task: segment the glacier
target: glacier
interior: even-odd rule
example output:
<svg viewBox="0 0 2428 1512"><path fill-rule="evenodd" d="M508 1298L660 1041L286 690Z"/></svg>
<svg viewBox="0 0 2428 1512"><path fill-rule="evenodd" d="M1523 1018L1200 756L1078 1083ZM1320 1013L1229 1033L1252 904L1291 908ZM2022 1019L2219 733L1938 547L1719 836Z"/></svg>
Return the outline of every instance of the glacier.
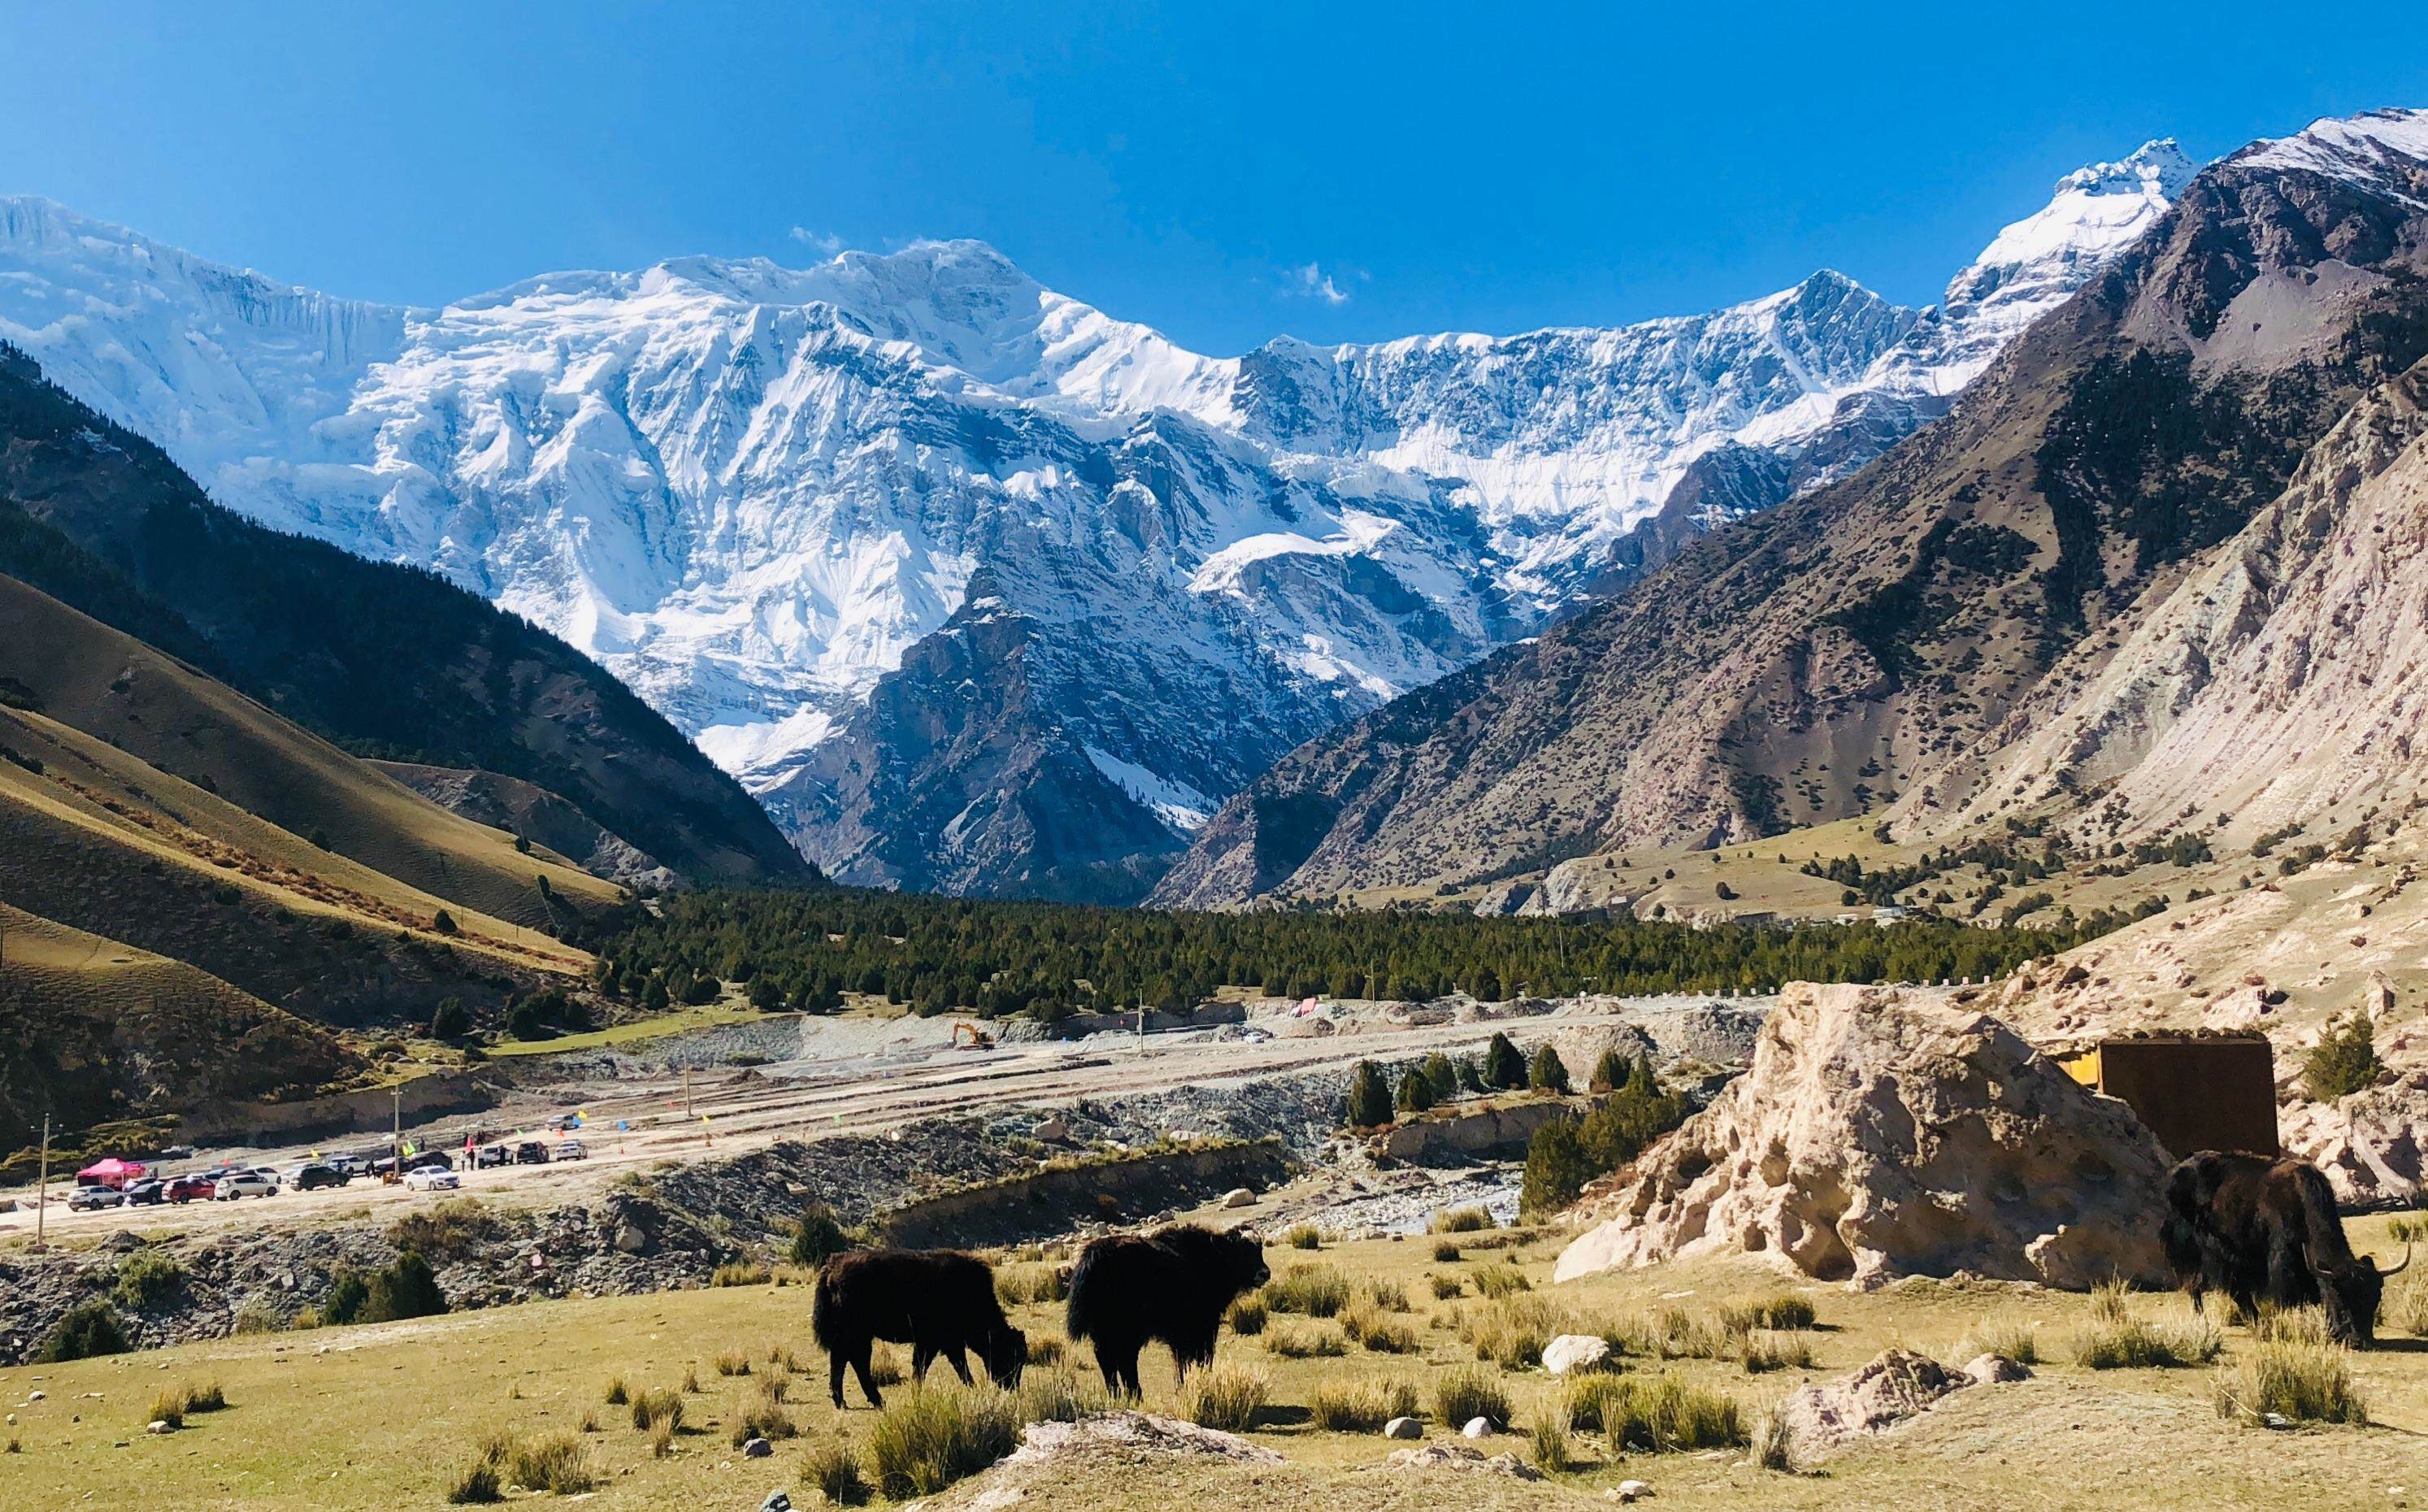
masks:
<svg viewBox="0 0 2428 1512"><path fill-rule="evenodd" d="M440 573L557 633L610 667L763 798L808 855L844 881L993 892L1180 846L1192 824L1293 745L1534 632L1697 531L1847 472L1946 408L2010 339L2155 222L2194 168L2171 140L2060 179L2047 206L2004 229L1930 309L1902 308L1835 271L1714 313L1624 325L1320 347L1284 337L1238 357L1209 357L1042 286L984 243L944 240L794 268L759 258L677 257L633 272L556 272L431 309L343 300L217 264L36 198L0 199L0 332L77 398L159 443L221 502L264 523ZM906 796L949 770L958 801L930 823Z"/></svg>

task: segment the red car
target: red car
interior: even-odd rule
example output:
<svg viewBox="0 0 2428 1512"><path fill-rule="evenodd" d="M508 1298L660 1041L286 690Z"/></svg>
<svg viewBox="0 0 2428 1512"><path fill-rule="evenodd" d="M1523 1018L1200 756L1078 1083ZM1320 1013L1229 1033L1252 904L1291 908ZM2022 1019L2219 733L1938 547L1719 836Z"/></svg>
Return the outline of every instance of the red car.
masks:
<svg viewBox="0 0 2428 1512"><path fill-rule="evenodd" d="M180 1204L192 1200L213 1200L216 1195L216 1182L207 1176L189 1175L175 1178L167 1185L165 1195L168 1201Z"/></svg>

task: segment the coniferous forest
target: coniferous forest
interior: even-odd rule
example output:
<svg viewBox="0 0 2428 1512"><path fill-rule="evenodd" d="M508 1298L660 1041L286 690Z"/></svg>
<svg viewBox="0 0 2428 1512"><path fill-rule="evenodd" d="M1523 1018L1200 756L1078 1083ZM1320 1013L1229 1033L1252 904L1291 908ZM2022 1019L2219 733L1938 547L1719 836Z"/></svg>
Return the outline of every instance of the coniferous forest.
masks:
<svg viewBox="0 0 2428 1512"><path fill-rule="evenodd" d="M879 996L920 1011L1056 1017L1073 1011L1188 1006L1229 986L1278 995L1422 999L1460 991L1489 1001L1514 996L1774 989L1787 980L1912 981L1999 976L2026 960L2059 952L2126 921L2100 914L2062 928L1986 929L1928 918L1902 922L1699 928L1629 920L1514 919L1409 912L1172 912L835 889L812 891L708 891L674 895L599 946L600 987L650 1007L713 999L720 982L744 983L761 1007L828 1012L851 994Z"/></svg>

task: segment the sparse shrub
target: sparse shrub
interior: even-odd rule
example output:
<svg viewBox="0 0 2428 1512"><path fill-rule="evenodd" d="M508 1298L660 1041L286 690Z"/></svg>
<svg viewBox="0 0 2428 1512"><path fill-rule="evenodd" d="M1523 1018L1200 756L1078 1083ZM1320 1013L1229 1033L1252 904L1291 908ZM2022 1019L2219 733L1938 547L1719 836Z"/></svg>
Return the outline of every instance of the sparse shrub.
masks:
<svg viewBox="0 0 2428 1512"><path fill-rule="evenodd" d="M1284 1241L1290 1248L1304 1251L1313 1251L1321 1248L1321 1233L1313 1224L1303 1223L1290 1227L1284 1236Z"/></svg>
<svg viewBox="0 0 2428 1512"><path fill-rule="evenodd" d="M1792 1424L1786 1414L1775 1404L1762 1414L1753 1432L1753 1459L1762 1469L1780 1473L1793 1474L1797 1471Z"/></svg>
<svg viewBox="0 0 2428 1512"><path fill-rule="evenodd" d="M772 1278L772 1273L766 1264L751 1261L739 1260L721 1263L713 1274L711 1283L712 1288L746 1287L768 1284Z"/></svg>
<svg viewBox="0 0 2428 1512"><path fill-rule="evenodd" d="M1459 1277L1435 1274L1428 1277L1435 1300L1448 1300L1464 1295L1464 1284Z"/></svg>
<svg viewBox="0 0 2428 1512"><path fill-rule="evenodd" d="M1346 1344L1341 1335L1335 1331L1311 1324L1284 1320L1273 1323L1263 1335L1264 1347L1271 1354L1287 1358L1335 1357L1346 1354Z"/></svg>
<svg viewBox="0 0 2428 1512"><path fill-rule="evenodd" d="M392 1264L369 1276L357 1322L377 1323L444 1314L449 1307L429 1262L418 1251L405 1250Z"/></svg>
<svg viewBox="0 0 2428 1512"><path fill-rule="evenodd" d="M601 1422L596 1408L587 1408L579 1422L579 1431L586 1435L596 1434L602 1431Z"/></svg>
<svg viewBox="0 0 2428 1512"><path fill-rule="evenodd" d="M869 1498L871 1489L855 1451L846 1443L827 1443L812 1449L803 1462L803 1476L806 1482L816 1487L829 1504L845 1506L859 1505Z"/></svg>
<svg viewBox="0 0 2428 1512"><path fill-rule="evenodd" d="M1479 1293L1486 1298L1499 1299L1532 1290L1530 1282L1516 1265L1503 1261L1479 1267L1472 1275Z"/></svg>
<svg viewBox="0 0 2428 1512"><path fill-rule="evenodd" d="M2294 1343L2322 1346L2330 1343L2323 1310L2316 1307L2286 1308L2263 1300L2258 1306L2257 1316L2250 1322L2254 1339L2260 1342Z"/></svg>
<svg viewBox="0 0 2428 1512"><path fill-rule="evenodd" d="M147 1411L146 1422L161 1422L172 1430L183 1427L187 1409L187 1395L182 1388L172 1387L159 1389L154 1394Z"/></svg>
<svg viewBox="0 0 2428 1512"><path fill-rule="evenodd" d="M2363 1426L2369 1422L2367 1403L2350 1374L2348 1351L2335 1346L2289 1341L2260 1342L2235 1363L2220 1369L2214 1395L2219 1415L2253 1425L2262 1424L2271 1414L2291 1422L2323 1422Z"/></svg>
<svg viewBox="0 0 2428 1512"><path fill-rule="evenodd" d="M191 1413L207 1413L224 1410L227 1405L223 1389L216 1380L199 1383L190 1383L184 1389L187 1412Z"/></svg>
<svg viewBox="0 0 2428 1512"><path fill-rule="evenodd" d="M718 1353L713 1362L718 1375L729 1377L748 1375L752 1370L748 1355L739 1350L729 1350Z"/></svg>
<svg viewBox="0 0 2428 1512"><path fill-rule="evenodd" d="M494 1504L503 1499L497 1466L485 1457L480 1457L460 1468L448 1484L446 1497L448 1504L459 1505Z"/></svg>
<svg viewBox="0 0 2428 1512"><path fill-rule="evenodd" d="M1536 1049L1530 1062L1528 1073L1529 1084L1534 1089L1565 1094L1570 1091L1570 1078L1565 1063L1553 1045L1547 1042Z"/></svg>
<svg viewBox="0 0 2428 1512"><path fill-rule="evenodd" d="M610 1378L602 1398L605 1404L611 1405L626 1405L631 1400L631 1388L626 1378L619 1374Z"/></svg>
<svg viewBox="0 0 2428 1512"><path fill-rule="evenodd" d="M1046 1262L1002 1265L996 1270L996 1288L999 1300L1007 1307L1023 1305L1048 1304L1063 1301L1067 1294L1067 1279L1060 1266Z"/></svg>
<svg viewBox="0 0 2428 1512"><path fill-rule="evenodd" d="M1106 1409L1108 1401L1099 1380L1066 1366L1039 1370L1040 1355L1032 1353L1030 1370L1024 1374L1019 1390L1020 1417L1025 1422L1073 1422Z"/></svg>
<svg viewBox="0 0 2428 1512"><path fill-rule="evenodd" d="M2428 1272L2415 1270L2406 1274L2384 1297L2382 1307L2383 1315L2388 1323L2417 1337L2428 1337Z"/></svg>
<svg viewBox="0 0 2428 1512"><path fill-rule="evenodd" d="M1302 1314L1313 1318L1328 1318L1336 1315L1347 1305L1353 1292L1350 1280L1342 1271L1330 1264L1295 1264L1267 1283L1264 1291L1267 1304L1274 1312Z"/></svg>
<svg viewBox="0 0 2428 1512"><path fill-rule="evenodd" d="M1791 1292L1780 1292L1725 1305L1718 1311L1718 1324L1724 1332L1736 1336L1757 1329L1784 1330L1809 1329L1816 1320L1816 1310L1809 1299Z"/></svg>
<svg viewBox="0 0 2428 1512"><path fill-rule="evenodd" d="M1666 1374L1649 1377L1626 1375L1612 1378L1616 1385L1600 1400L1603 1432L1618 1449L1655 1453L1740 1447L1748 1443L1741 1408L1732 1397L1689 1386Z"/></svg>
<svg viewBox="0 0 2428 1512"><path fill-rule="evenodd" d="M651 1425L648 1432L648 1440L652 1459L664 1459L676 1452L676 1425L669 1422L660 1421Z"/></svg>
<svg viewBox="0 0 2428 1512"><path fill-rule="evenodd" d="M1013 1449L1021 1427L1016 1399L995 1387L917 1389L887 1403L868 1435L867 1451L878 1491L897 1502L935 1494L958 1481L990 1468Z"/></svg>
<svg viewBox="0 0 2428 1512"><path fill-rule="evenodd" d="M901 1384L906 1377L902 1363L891 1349L878 1348L872 1350L869 1377L880 1389L890 1388Z"/></svg>
<svg viewBox="0 0 2428 1512"><path fill-rule="evenodd" d="M1307 1400L1311 1423L1320 1430L1363 1434L1377 1431L1394 1418L1416 1416L1419 1410L1418 1389L1409 1382L1369 1379L1327 1378L1317 1385Z"/></svg>
<svg viewBox="0 0 2428 1512"><path fill-rule="evenodd" d="M388 1225L385 1235L400 1252L415 1252L442 1265L469 1257L480 1245L502 1235L504 1229L498 1216L484 1203L471 1197L456 1197L407 1214Z"/></svg>
<svg viewBox="0 0 2428 1512"><path fill-rule="evenodd" d="M1493 1361L1509 1370L1528 1369L1540 1363L1544 1347L1567 1326L1567 1310L1549 1298L1531 1295L1516 1296L1504 1294L1483 1307L1461 1315L1460 1337L1473 1347L1477 1359Z"/></svg>
<svg viewBox="0 0 2428 1512"><path fill-rule="evenodd" d="M257 1294L248 1298L239 1306L231 1321L231 1332L237 1336L255 1336L277 1332L282 1324L275 1307L266 1296Z"/></svg>
<svg viewBox="0 0 2428 1512"><path fill-rule="evenodd" d="M1437 1263L1454 1263L1462 1260L1463 1255L1458 1244L1446 1239L1434 1243L1431 1253L1433 1259Z"/></svg>
<svg viewBox="0 0 2428 1512"><path fill-rule="evenodd" d="M1435 1415L1438 1422L1454 1429L1479 1416L1504 1429L1512 1418L1508 1396L1494 1374L1479 1367L1469 1366L1450 1371L1435 1380L1434 1391Z"/></svg>
<svg viewBox="0 0 2428 1512"><path fill-rule="evenodd" d="M664 1425L670 1432L681 1427L685 1410L681 1394L671 1389L646 1389L632 1395L631 1401L631 1420L635 1430L650 1432Z"/></svg>
<svg viewBox="0 0 2428 1512"><path fill-rule="evenodd" d="M1225 1319L1235 1335L1252 1337L1264 1332L1268 1320L1269 1307L1261 1294L1250 1294L1237 1299L1228 1309Z"/></svg>
<svg viewBox="0 0 2428 1512"><path fill-rule="evenodd" d="M120 1266L112 1295L119 1305L130 1311L141 1311L170 1298L184 1279L183 1269L173 1257L149 1245L127 1256Z"/></svg>
<svg viewBox="0 0 2428 1512"><path fill-rule="evenodd" d="M2304 1062L2304 1083L2314 1099L2330 1103L2373 1085L2383 1076L2387 1069L2374 1047L2372 1024L2366 1012L2354 1012L2339 1024L2330 1022Z"/></svg>
<svg viewBox="0 0 2428 1512"><path fill-rule="evenodd" d="M763 1401L747 1405L742 1408L729 1435L730 1444L738 1449L753 1438L764 1438L772 1443L797 1437L799 1429L789 1415L774 1402Z"/></svg>
<svg viewBox="0 0 2428 1512"><path fill-rule="evenodd" d="M1570 1421L1563 1404L1554 1401L1534 1413L1529 1426L1530 1450L1534 1465L1547 1473L1558 1473L1571 1469L1575 1462L1570 1435Z"/></svg>
<svg viewBox="0 0 2428 1512"><path fill-rule="evenodd" d="M1373 1306L1387 1312L1403 1313L1411 1311L1412 1307L1404 1287L1401 1282L1386 1277L1370 1276L1360 1281L1359 1290Z"/></svg>
<svg viewBox="0 0 2428 1512"><path fill-rule="evenodd" d="M1810 1369L1814 1363L1810 1333L1802 1330L1777 1330L1757 1328L1743 1334L1739 1348L1739 1361L1747 1373L1761 1373L1787 1368Z"/></svg>
<svg viewBox="0 0 2428 1512"><path fill-rule="evenodd" d="M1490 1040L1484 1057L1482 1078L1490 1090L1518 1091L1526 1086L1528 1070L1525 1059L1504 1033L1496 1032Z"/></svg>
<svg viewBox="0 0 2428 1512"><path fill-rule="evenodd" d="M1951 1352L1959 1361L1968 1361L1985 1353L2000 1356L2020 1365L2032 1366L2041 1362L2038 1329L2026 1319L2010 1318L1986 1320L1974 1323Z"/></svg>
<svg viewBox="0 0 2428 1512"><path fill-rule="evenodd" d="M1347 1099L1345 1122L1352 1129L1372 1129L1390 1125L1394 1119L1393 1099L1387 1077L1379 1066L1370 1060L1360 1060L1353 1070Z"/></svg>
<svg viewBox="0 0 2428 1512"><path fill-rule="evenodd" d="M131 1348L116 1313L104 1300L94 1299L76 1305L63 1313L31 1362L38 1364L58 1363L125 1353Z"/></svg>
<svg viewBox="0 0 2428 1512"><path fill-rule="evenodd" d="M680 1388L681 1392L687 1394L700 1394L703 1389L698 1378L695 1366L687 1365Z"/></svg>
<svg viewBox="0 0 2428 1512"><path fill-rule="evenodd" d="M1270 1397L1270 1378L1260 1369L1226 1362L1219 1362L1193 1372L1180 1391L1178 1405L1182 1417L1201 1426L1237 1433L1250 1429Z"/></svg>
<svg viewBox="0 0 2428 1512"><path fill-rule="evenodd" d="M1419 1346L1414 1329L1395 1317L1378 1316L1368 1320L1357 1340L1369 1351L1388 1354L1408 1354L1416 1352Z"/></svg>
<svg viewBox="0 0 2428 1512"><path fill-rule="evenodd" d="M1498 1226L1487 1209L1480 1206L1466 1206L1442 1210L1433 1215L1428 1224L1428 1232L1436 1235L1452 1235L1490 1230ZM1454 1254L1448 1258L1456 1258Z"/></svg>
<svg viewBox="0 0 2428 1512"><path fill-rule="evenodd" d="M599 1480L598 1470L586 1446L572 1434L551 1434L516 1441L503 1465L507 1479L532 1491L545 1490L559 1495L577 1495L596 1489Z"/></svg>
<svg viewBox="0 0 2428 1512"><path fill-rule="evenodd" d="M790 1372L783 1368L774 1368L761 1374L757 1381L757 1389L761 1397L772 1404L782 1405L788 1397L792 1380Z"/></svg>
<svg viewBox="0 0 2428 1512"><path fill-rule="evenodd" d="M2407 1244L2428 1243L2428 1213L2397 1214L2389 1221L2388 1235L2392 1241Z"/></svg>
<svg viewBox="0 0 2428 1512"><path fill-rule="evenodd" d="M790 1249L790 1257L794 1264L813 1270L834 1255L853 1247L850 1238L829 1208L823 1204L813 1204L804 1209L798 1218Z"/></svg>
<svg viewBox="0 0 2428 1512"><path fill-rule="evenodd" d="M1560 1382L1558 1405L1573 1431L1603 1431L1611 1416L1607 1406L1618 1389L1618 1376L1611 1370L1570 1373Z"/></svg>

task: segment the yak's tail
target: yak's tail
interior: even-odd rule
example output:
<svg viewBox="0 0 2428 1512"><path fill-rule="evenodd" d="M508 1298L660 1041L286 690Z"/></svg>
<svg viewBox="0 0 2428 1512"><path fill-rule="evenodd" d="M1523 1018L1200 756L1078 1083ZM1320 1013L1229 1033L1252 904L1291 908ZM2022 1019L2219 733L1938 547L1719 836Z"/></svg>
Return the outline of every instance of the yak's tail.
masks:
<svg viewBox="0 0 2428 1512"><path fill-rule="evenodd" d="M1066 1336L1075 1341L1093 1339L1106 1320L1108 1283L1103 1273L1104 1247L1092 1242L1084 1247L1073 1270L1067 1290L1065 1311Z"/></svg>

